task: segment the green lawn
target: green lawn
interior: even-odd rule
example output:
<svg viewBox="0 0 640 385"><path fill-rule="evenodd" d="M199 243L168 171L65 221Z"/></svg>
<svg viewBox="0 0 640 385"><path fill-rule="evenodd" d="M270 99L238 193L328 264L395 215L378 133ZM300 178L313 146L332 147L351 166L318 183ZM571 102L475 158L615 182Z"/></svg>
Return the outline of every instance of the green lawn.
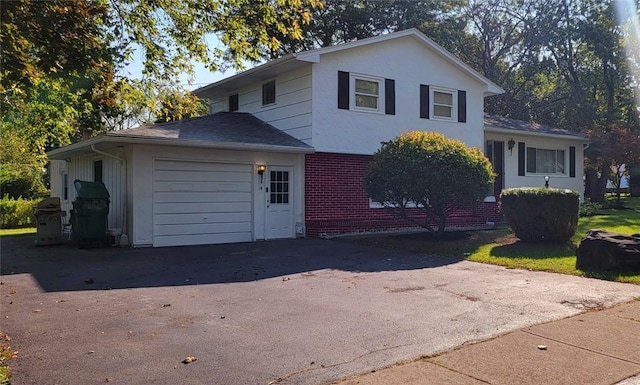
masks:
<svg viewBox="0 0 640 385"><path fill-rule="evenodd" d="M603 229L614 232L631 235L640 232L640 198L623 198L623 203L626 209L616 209L600 210L596 216L580 218L576 234L568 244L560 245L531 244L520 242L506 230L496 232L493 237L488 235L487 244L475 244L475 249L470 252L467 259L473 261L499 265L514 268L519 268L601 278L611 280L640 284L640 272L633 274L627 274L592 272L585 272L575 268L576 258L575 251L585 233L590 229Z"/></svg>
<svg viewBox="0 0 640 385"><path fill-rule="evenodd" d="M32 227L34 228L29 228L7 229L0 229L0 237L5 236L12 236L30 234L35 234L36 232L36 228Z"/></svg>

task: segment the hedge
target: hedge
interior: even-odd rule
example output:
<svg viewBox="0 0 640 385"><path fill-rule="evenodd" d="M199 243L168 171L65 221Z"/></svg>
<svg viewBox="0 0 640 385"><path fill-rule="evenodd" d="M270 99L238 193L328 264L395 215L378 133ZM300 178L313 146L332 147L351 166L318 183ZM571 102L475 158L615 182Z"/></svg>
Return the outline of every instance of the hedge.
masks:
<svg viewBox="0 0 640 385"><path fill-rule="evenodd" d="M0 201L0 213L1 219L0 228L7 229L14 228L31 227L35 227L35 221L34 214L36 205L42 200L40 199L33 200L23 199L20 197L16 199L12 198L5 194Z"/></svg>
<svg viewBox="0 0 640 385"><path fill-rule="evenodd" d="M501 194L501 208L507 222L517 237L524 241L537 242L567 242L575 233L577 228L579 208L579 194L571 190L548 188L514 188L503 190Z"/></svg>

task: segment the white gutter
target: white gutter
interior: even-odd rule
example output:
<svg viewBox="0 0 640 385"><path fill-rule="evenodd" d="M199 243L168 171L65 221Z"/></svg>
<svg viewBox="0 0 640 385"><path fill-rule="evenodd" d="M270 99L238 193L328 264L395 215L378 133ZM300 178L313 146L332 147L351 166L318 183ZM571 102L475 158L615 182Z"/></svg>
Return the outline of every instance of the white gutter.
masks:
<svg viewBox="0 0 640 385"><path fill-rule="evenodd" d="M521 130L492 127L490 126L485 126L485 132L501 134L540 137L553 138L557 139L562 138L562 139L579 141L587 142L590 140L582 136L570 135L559 133L537 132Z"/></svg>

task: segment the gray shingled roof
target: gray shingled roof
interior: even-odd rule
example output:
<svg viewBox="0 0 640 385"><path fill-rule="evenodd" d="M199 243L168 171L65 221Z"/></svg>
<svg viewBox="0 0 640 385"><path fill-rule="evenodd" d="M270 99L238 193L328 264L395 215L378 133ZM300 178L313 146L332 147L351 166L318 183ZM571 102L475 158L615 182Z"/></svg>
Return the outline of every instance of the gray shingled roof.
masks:
<svg viewBox="0 0 640 385"><path fill-rule="evenodd" d="M196 141L222 143L254 144L311 149L312 147L265 122L248 113L230 112L221 112L214 114L196 118L133 128L120 131L109 132L107 136L158 139L174 139L180 141Z"/></svg>
<svg viewBox="0 0 640 385"><path fill-rule="evenodd" d="M498 115L489 114L485 114L484 121L485 128L494 128L528 132L576 137L577 138L585 138L585 136L579 133L567 130L525 121L503 117Z"/></svg>

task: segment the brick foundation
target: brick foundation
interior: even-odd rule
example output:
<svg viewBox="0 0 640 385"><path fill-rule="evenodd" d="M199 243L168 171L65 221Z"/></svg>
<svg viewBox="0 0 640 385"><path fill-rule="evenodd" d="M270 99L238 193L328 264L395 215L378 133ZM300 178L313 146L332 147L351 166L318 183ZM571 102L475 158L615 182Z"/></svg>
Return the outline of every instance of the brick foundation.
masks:
<svg viewBox="0 0 640 385"><path fill-rule="evenodd" d="M307 236L332 235L343 233L392 230L416 227L412 222L398 218L391 212L382 208L370 208L369 199L364 188L364 178L372 156L368 155L337 154L331 153L313 153L305 156L305 223ZM498 208L498 204L494 202L486 202L471 210L454 210L448 218L448 226L456 227L482 225L488 222L497 222L502 220ZM419 210L415 210L414 218L420 222L421 218Z"/></svg>

